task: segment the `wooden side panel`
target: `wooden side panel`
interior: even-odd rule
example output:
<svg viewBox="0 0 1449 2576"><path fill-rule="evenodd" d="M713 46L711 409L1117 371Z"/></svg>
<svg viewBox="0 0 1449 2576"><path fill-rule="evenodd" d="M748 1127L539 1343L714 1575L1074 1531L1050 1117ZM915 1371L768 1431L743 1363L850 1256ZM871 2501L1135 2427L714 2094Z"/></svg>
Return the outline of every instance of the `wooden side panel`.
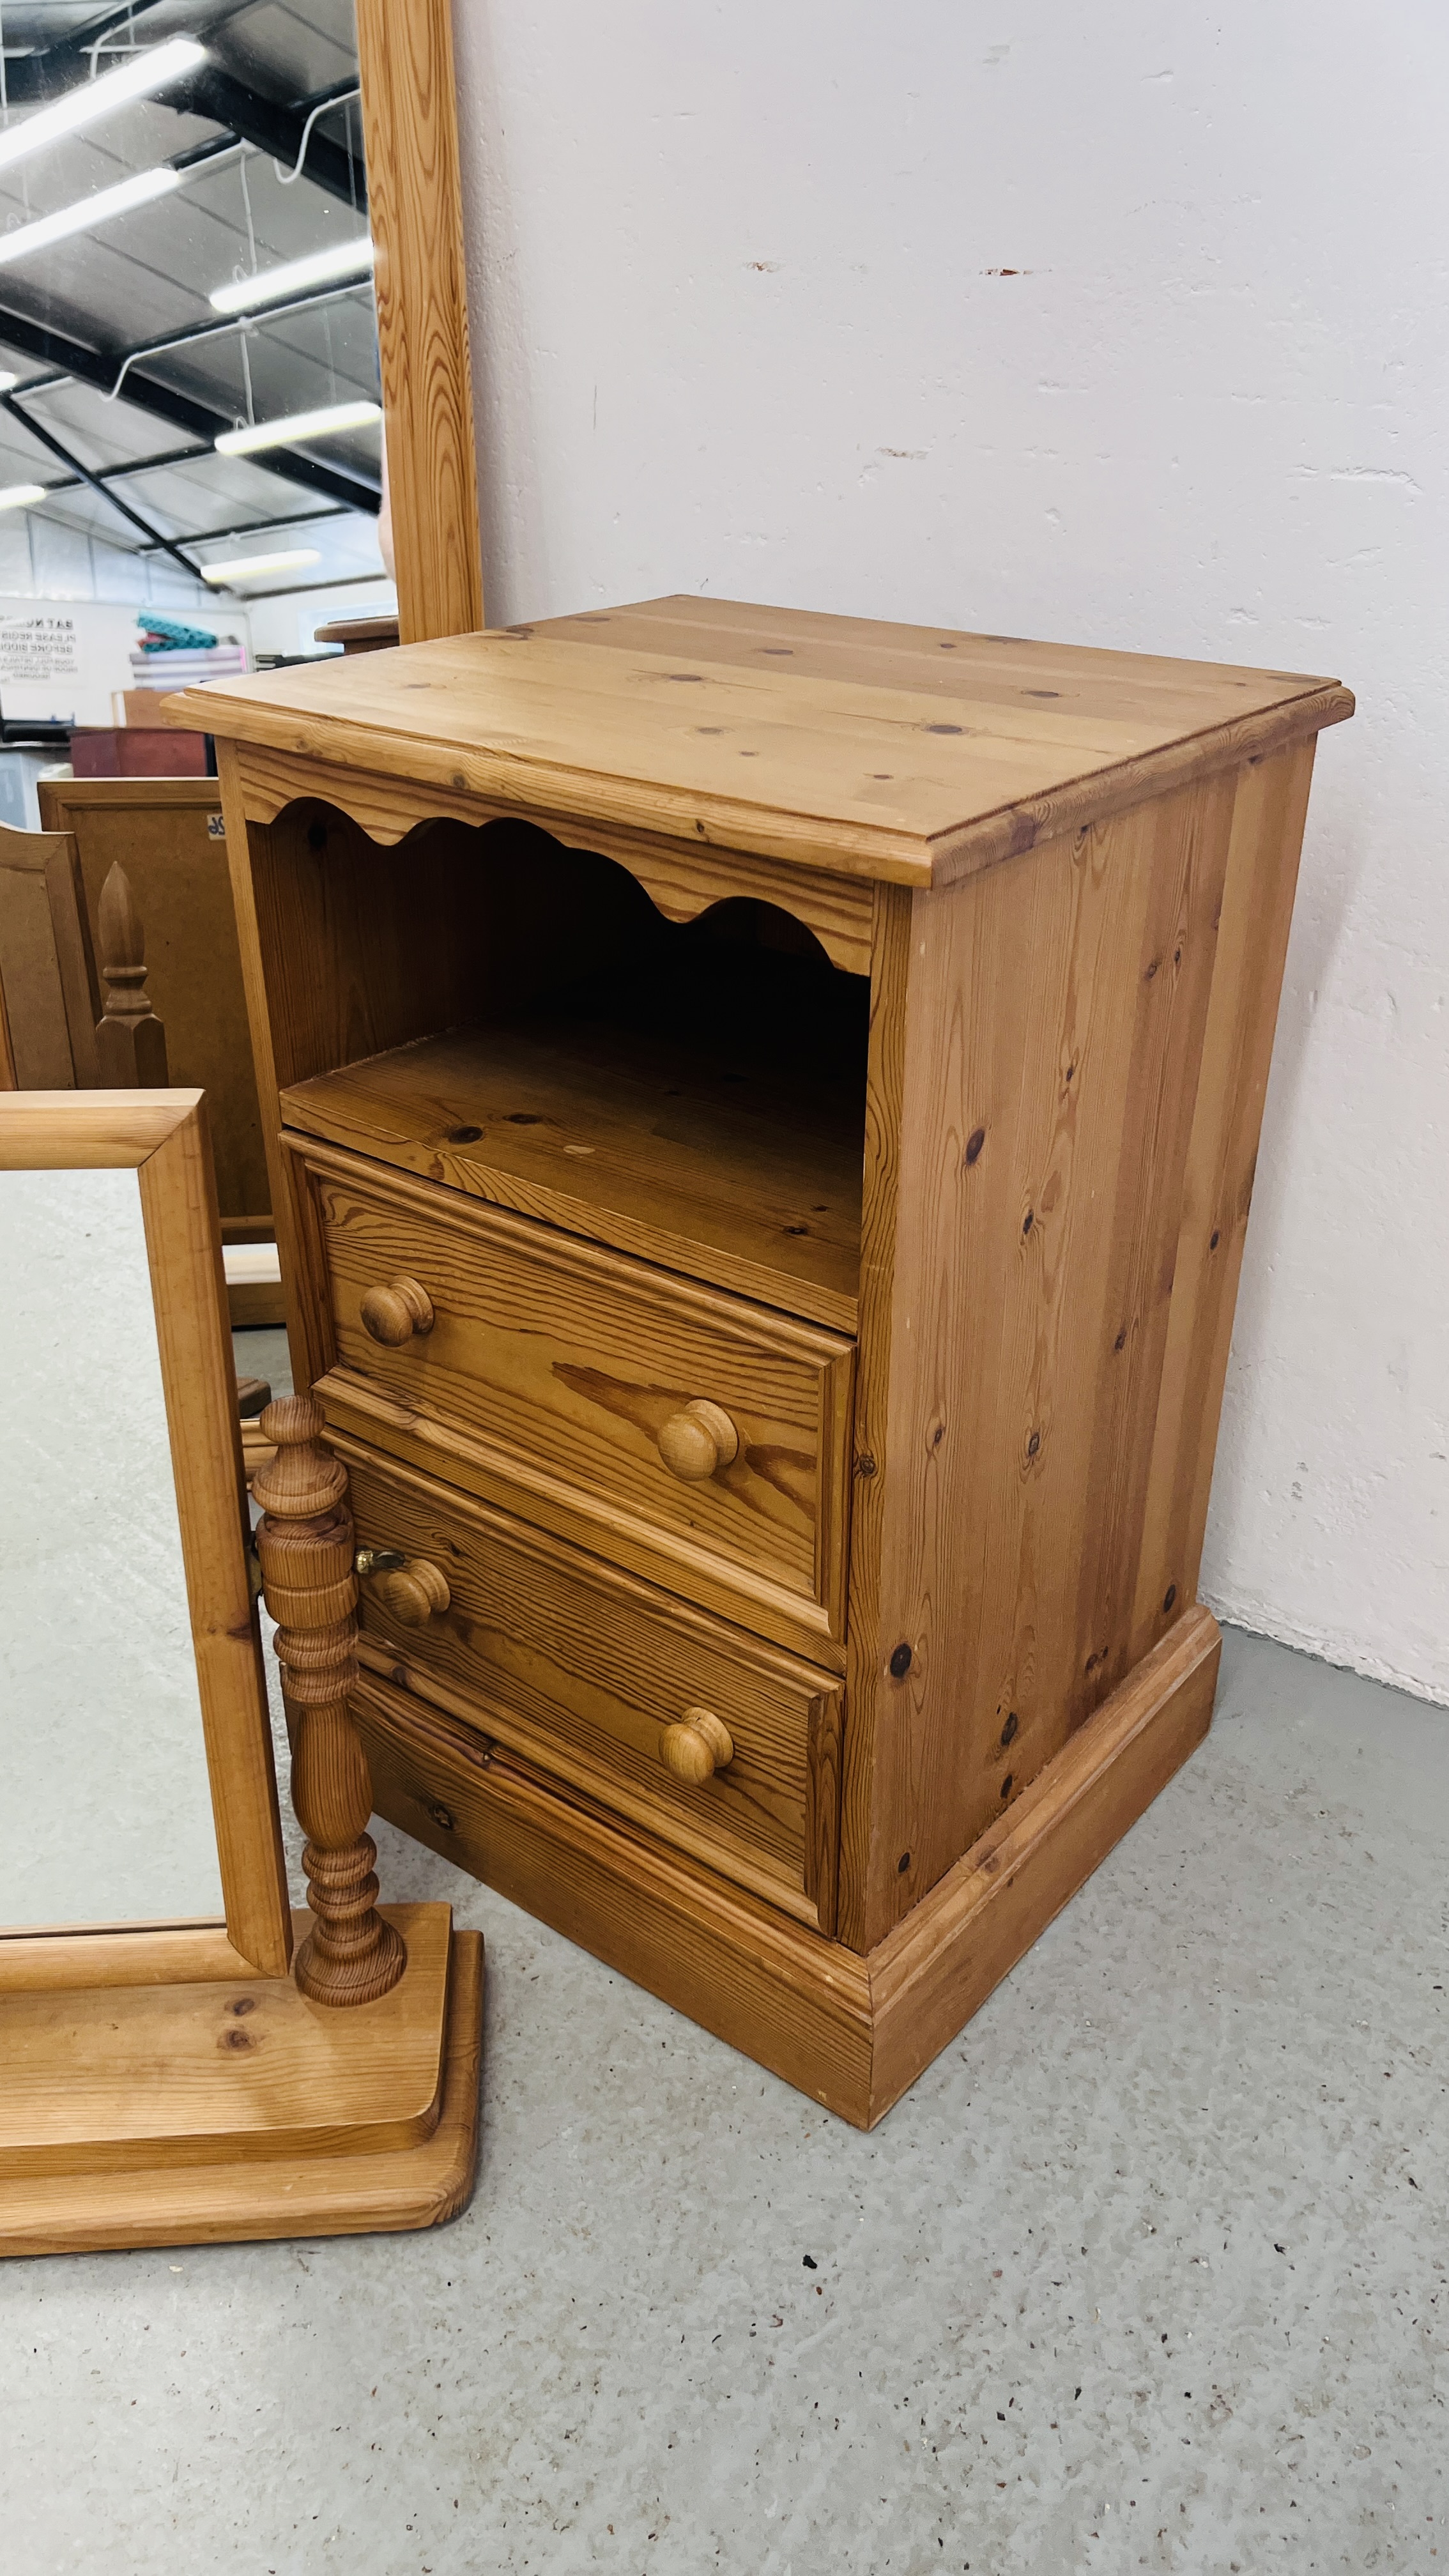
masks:
<svg viewBox="0 0 1449 2576"><path fill-rule="evenodd" d="M878 1599L885 1518L888 1397L900 1183L907 999L911 964L912 896L902 888L876 888L867 1078L856 1382L850 1480L850 1543L845 1730L843 1739L838 1921L840 1938L858 1951L867 1947L867 1904L876 1759Z"/></svg>
<svg viewBox="0 0 1449 2576"><path fill-rule="evenodd" d="M1312 738L1239 772L1212 992L1185 1181L1170 1319L1157 1412L1129 1659L1145 1653L1181 1603L1195 1599L1226 1371L1316 743Z"/></svg>
<svg viewBox="0 0 1449 2576"><path fill-rule="evenodd" d="M476 630L484 621L450 0L357 0L356 19L371 229L376 249L375 289L402 643Z"/></svg>
<svg viewBox="0 0 1449 2576"><path fill-rule="evenodd" d="M874 2041L869 2119L873 2125L969 2019L1171 1778L1209 1729L1220 1654L1220 1635L1212 1616L1198 1608L1179 1620L1170 1635L1077 1732L1026 1791L869 1958Z"/></svg>
<svg viewBox="0 0 1449 2576"><path fill-rule="evenodd" d="M92 1088L99 1083L95 1031L100 1012L97 981L75 841L68 831L36 833L0 826L0 1002L8 1087L29 1090Z"/></svg>
<svg viewBox="0 0 1449 2576"><path fill-rule="evenodd" d="M1189 1143L1236 790L1232 775L1205 780L947 891L913 898L879 1602L874 1632L851 1641L877 1692L867 1937L875 1942L928 1891L1126 1673Z"/></svg>
<svg viewBox="0 0 1449 2576"><path fill-rule="evenodd" d="M150 1001L165 1029L169 1080L174 1086L203 1088L207 1094L224 1239L236 1242L270 1233L270 1194L218 786L212 778L41 781L39 792L45 819L75 835L90 923L97 926L102 891L114 864L124 870L142 924Z"/></svg>

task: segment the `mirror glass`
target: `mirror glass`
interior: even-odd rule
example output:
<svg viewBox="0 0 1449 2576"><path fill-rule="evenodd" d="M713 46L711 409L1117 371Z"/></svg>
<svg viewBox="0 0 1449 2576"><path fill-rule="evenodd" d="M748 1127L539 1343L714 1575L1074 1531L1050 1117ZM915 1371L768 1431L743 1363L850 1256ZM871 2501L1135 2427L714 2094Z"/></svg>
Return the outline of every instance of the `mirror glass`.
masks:
<svg viewBox="0 0 1449 2576"><path fill-rule="evenodd" d="M0 1171L0 1460L0 1928L219 1918L223 1909L138 1177L134 1170Z"/></svg>

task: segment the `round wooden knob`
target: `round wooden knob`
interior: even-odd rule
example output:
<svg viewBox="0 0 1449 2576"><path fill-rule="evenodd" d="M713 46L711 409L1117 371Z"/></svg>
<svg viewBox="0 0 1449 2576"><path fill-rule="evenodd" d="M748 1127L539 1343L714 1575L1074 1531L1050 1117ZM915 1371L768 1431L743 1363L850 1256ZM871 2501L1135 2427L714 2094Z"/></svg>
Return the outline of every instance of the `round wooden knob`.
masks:
<svg viewBox="0 0 1449 2576"><path fill-rule="evenodd" d="M659 1746L661 1763L676 1778L690 1785L701 1785L733 1760L734 1744L726 1726L712 1711L699 1707L687 1709L682 1720L664 1727Z"/></svg>
<svg viewBox="0 0 1449 2576"><path fill-rule="evenodd" d="M386 1607L398 1621L411 1626L423 1626L433 1615L440 1615L450 1607L451 1595L447 1580L439 1569L427 1560L409 1558L400 1570L387 1573L380 1578L379 1590Z"/></svg>
<svg viewBox="0 0 1449 2576"><path fill-rule="evenodd" d="M658 1435L658 1448L666 1466L681 1481L703 1481L734 1461L739 1451L739 1436L730 1416L720 1407L707 1399L695 1399L666 1420Z"/></svg>
<svg viewBox="0 0 1449 2576"><path fill-rule="evenodd" d="M385 1285L375 1285L364 1292L360 1308L361 1320L368 1334L379 1344L395 1347L405 1344L414 1334L425 1335L433 1329L434 1310L425 1290L413 1279L401 1275Z"/></svg>

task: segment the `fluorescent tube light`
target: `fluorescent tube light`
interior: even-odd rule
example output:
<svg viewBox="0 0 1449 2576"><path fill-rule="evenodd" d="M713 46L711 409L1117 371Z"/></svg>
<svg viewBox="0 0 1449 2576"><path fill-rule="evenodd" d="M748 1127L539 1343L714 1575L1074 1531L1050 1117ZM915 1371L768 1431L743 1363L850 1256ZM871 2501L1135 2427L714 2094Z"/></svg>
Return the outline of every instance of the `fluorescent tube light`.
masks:
<svg viewBox="0 0 1449 2576"><path fill-rule="evenodd" d="M292 294L370 272L374 261L373 243L365 235L266 270L260 274L219 287L209 295L212 308L223 314L239 313Z"/></svg>
<svg viewBox="0 0 1449 2576"><path fill-rule="evenodd" d="M0 233L0 265L10 264L75 233L88 231L168 193L180 184L181 173L165 164L149 169L8 233Z"/></svg>
<svg viewBox="0 0 1449 2576"><path fill-rule="evenodd" d="M201 567L202 579L208 583L221 585L276 572L301 568L318 563L321 558L318 549L295 549L278 551Z"/></svg>
<svg viewBox="0 0 1449 2576"><path fill-rule="evenodd" d="M382 416L380 406L372 401L352 401L218 434L214 442L216 451L228 455L244 455L274 446L306 443L316 438L379 421Z"/></svg>
<svg viewBox="0 0 1449 2576"><path fill-rule="evenodd" d="M46 499L46 488L35 484L20 484L0 489L0 510L34 505Z"/></svg>
<svg viewBox="0 0 1449 2576"><path fill-rule="evenodd" d="M136 99L153 94L205 60L205 47L183 36L131 56L117 69L91 80L78 82L58 99L0 133L0 170L8 167L34 151Z"/></svg>

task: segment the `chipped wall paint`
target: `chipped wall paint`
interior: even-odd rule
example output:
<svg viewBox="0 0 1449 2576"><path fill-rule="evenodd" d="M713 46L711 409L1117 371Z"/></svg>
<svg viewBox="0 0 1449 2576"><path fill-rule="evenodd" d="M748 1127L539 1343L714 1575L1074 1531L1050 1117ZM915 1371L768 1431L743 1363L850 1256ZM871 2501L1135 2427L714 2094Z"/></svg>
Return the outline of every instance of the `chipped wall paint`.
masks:
<svg viewBox="0 0 1449 2576"><path fill-rule="evenodd" d="M1449 19L1410 0L1386 0L1367 45L1361 9L1330 0L1312 14L1240 0L1198 13L1109 0L1106 9L865 0L631 0L604 12L579 0L455 0L490 615L499 622L678 588L1340 674L1359 692L1359 717L1322 739L1225 1408L1203 1589L1224 1615L1449 1702L1446 1041L1449 577L1441 102L1449 89Z"/></svg>

